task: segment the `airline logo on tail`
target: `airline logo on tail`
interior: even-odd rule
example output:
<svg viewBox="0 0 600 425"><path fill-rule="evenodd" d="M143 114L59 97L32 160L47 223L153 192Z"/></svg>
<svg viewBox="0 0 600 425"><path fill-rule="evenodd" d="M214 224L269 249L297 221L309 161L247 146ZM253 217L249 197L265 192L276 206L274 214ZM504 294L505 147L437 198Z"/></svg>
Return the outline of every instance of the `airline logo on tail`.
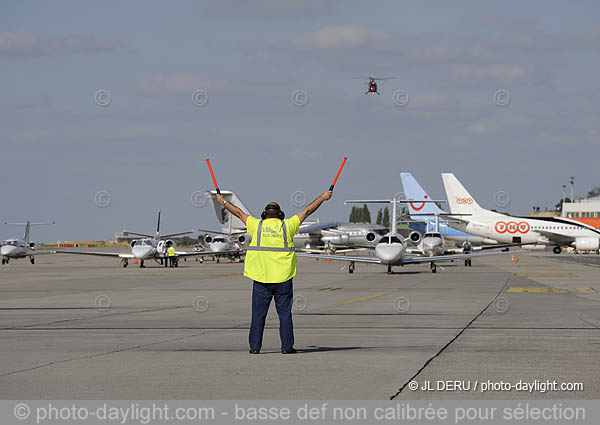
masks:
<svg viewBox="0 0 600 425"><path fill-rule="evenodd" d="M425 206L425 202L422 202L420 206L417 207L413 202L409 202L410 207L416 211L420 211ZM426 199L429 197L426 195L424 195L424 199Z"/></svg>
<svg viewBox="0 0 600 425"><path fill-rule="evenodd" d="M474 202L472 198L462 198L459 197L455 198L457 204L466 205L470 205Z"/></svg>

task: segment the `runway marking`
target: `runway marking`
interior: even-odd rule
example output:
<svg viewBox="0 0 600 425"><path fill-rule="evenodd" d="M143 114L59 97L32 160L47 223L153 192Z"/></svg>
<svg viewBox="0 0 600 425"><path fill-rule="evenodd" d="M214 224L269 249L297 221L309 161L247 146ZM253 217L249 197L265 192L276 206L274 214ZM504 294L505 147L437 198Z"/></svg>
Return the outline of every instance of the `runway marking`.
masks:
<svg viewBox="0 0 600 425"><path fill-rule="evenodd" d="M370 296L360 298L346 301L340 302L332 305L334 306L338 306L351 303L357 302L374 298L385 294L382 293L377 293Z"/></svg>
<svg viewBox="0 0 600 425"><path fill-rule="evenodd" d="M511 293L544 293L563 294L567 294L575 292L578 293L595 293L596 291L592 288L574 288L570 290L562 288L540 287L510 287L504 292Z"/></svg>
<svg viewBox="0 0 600 425"><path fill-rule="evenodd" d="M342 289L344 288L334 287L330 287L328 288L324 288L318 289L321 291L333 291Z"/></svg>
<svg viewBox="0 0 600 425"><path fill-rule="evenodd" d="M515 277L536 278L550 277L551 278L571 278L576 277L571 273L524 273L518 274L520 273L515 273Z"/></svg>

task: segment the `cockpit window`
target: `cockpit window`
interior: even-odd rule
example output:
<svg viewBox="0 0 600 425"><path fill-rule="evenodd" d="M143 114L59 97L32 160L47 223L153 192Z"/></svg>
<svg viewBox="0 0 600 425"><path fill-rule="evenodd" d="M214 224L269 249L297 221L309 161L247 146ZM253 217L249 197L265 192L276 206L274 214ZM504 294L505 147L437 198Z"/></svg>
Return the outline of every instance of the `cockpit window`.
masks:
<svg viewBox="0 0 600 425"><path fill-rule="evenodd" d="M4 243L6 244L4 245L17 246L17 241L15 240L8 240Z"/></svg>
<svg viewBox="0 0 600 425"><path fill-rule="evenodd" d="M428 238L426 237L435 238L441 238L441 237L440 233L428 233L423 237Z"/></svg>
<svg viewBox="0 0 600 425"><path fill-rule="evenodd" d="M380 243L389 243L390 236L389 238L389 236L385 236L380 239Z"/></svg>
<svg viewBox="0 0 600 425"><path fill-rule="evenodd" d="M392 236L391 239L391 243L402 243L398 237Z"/></svg>
<svg viewBox="0 0 600 425"><path fill-rule="evenodd" d="M135 245L148 246L153 246L153 241L150 239L144 239L140 241Z"/></svg>

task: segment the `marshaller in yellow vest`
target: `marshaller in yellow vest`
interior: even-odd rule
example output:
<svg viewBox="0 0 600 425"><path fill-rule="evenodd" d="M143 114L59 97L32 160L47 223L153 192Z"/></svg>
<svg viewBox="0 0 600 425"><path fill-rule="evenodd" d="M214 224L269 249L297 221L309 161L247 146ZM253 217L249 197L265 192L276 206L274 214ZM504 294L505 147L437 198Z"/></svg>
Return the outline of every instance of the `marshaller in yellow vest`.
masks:
<svg viewBox="0 0 600 425"><path fill-rule="evenodd" d="M174 267L176 259L175 248L172 246L170 246L167 251L168 258L170 267Z"/></svg>
<svg viewBox="0 0 600 425"><path fill-rule="evenodd" d="M252 309L252 317L249 336L250 354L259 354L262 345L265 322L271 301L274 297L280 325L281 350L283 354L292 354L298 352L293 348L294 340L292 316L293 290L293 278L296 274L296 257L293 239L303 221L325 201L331 198L332 192L328 190L291 218L285 220L285 215L276 201L266 205L260 219L251 216L229 202L221 195L217 193L217 201L247 225L247 231L251 236L251 242L247 249L243 275L253 280Z"/></svg>

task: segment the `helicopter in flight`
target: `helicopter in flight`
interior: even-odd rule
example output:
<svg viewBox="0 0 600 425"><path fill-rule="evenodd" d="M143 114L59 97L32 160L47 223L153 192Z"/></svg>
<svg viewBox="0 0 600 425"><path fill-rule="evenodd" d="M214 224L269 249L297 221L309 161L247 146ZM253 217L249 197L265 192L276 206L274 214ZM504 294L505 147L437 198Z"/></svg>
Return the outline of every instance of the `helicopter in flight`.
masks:
<svg viewBox="0 0 600 425"><path fill-rule="evenodd" d="M375 77L373 75L369 76L365 76L355 77L357 79L363 79L368 78L368 89L365 93L365 95L371 93L373 93L379 95L381 94L378 91L378 86L376 81L385 80L396 79L396 77L387 77L385 78Z"/></svg>

